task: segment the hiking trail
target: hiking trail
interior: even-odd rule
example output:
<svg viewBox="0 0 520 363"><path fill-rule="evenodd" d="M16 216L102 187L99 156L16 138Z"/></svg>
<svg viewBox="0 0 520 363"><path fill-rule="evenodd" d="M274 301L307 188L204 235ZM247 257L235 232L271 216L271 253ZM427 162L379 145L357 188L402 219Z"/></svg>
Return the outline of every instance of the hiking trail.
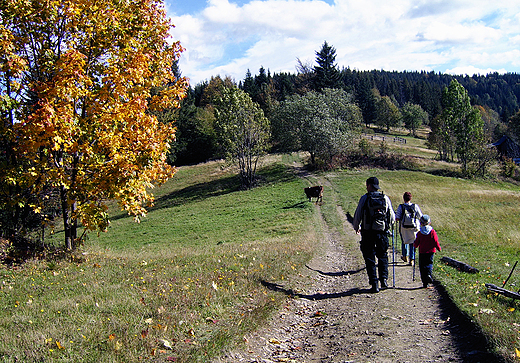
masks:
<svg viewBox="0 0 520 363"><path fill-rule="evenodd" d="M441 285L423 289L417 265L415 273L415 281L412 281L413 268L401 260L401 241L395 237L395 287L393 287L392 254L392 243L390 238L389 259L389 289L374 293L369 292L370 287L359 247L360 236L355 233L343 210L337 203L333 193L326 191L323 203L334 203L338 214L343 220L343 230L335 230L327 224L317 204L323 236L315 256L294 280L267 286L290 295L287 302L279 312L275 314L268 325L244 337L244 344L216 359L214 363L235 362L367 362L381 363L388 362L496 362L501 361L486 350L486 342L477 329L451 304ZM325 180L319 180L325 188L330 187Z"/></svg>

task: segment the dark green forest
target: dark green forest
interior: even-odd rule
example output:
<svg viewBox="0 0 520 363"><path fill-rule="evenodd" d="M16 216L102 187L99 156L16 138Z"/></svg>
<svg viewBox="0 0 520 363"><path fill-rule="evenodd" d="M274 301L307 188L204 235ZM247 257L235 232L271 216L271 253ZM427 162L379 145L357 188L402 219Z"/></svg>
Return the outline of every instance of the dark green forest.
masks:
<svg viewBox="0 0 520 363"><path fill-rule="evenodd" d="M276 111L290 96L302 96L310 92L322 92L324 88L341 89L353 96L355 104L360 108L364 125L379 125L382 131L391 127L405 127L415 134L415 128L421 124L428 124L440 117L443 111L443 93L454 79L467 91L472 106L478 106L484 123L485 142L493 142L506 134L515 140L519 140L518 114L520 107L520 75L515 73L460 76L424 71L407 71L403 72L379 70L363 71L338 66L335 62L336 49L325 42L320 50L316 52L316 64L304 64L298 61L295 73L272 73L262 65L256 74L246 71L243 80L221 79L219 75L191 87L188 96L184 101L180 111L176 116L177 128L177 140L172 149L170 160L173 164L180 165L202 162L219 156L219 151L213 134L211 105L221 85L236 86L248 94L254 102L258 104L270 121ZM427 118L411 126L406 120L406 109L411 105L427 113ZM272 139L273 151L280 151L280 146L276 139ZM273 135L278 134L276 129L272 131Z"/></svg>

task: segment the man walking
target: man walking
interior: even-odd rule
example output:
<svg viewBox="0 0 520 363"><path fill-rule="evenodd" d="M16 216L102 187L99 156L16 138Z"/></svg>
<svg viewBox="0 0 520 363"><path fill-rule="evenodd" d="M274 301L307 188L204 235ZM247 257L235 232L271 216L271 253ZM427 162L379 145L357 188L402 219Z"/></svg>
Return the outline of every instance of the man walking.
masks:
<svg viewBox="0 0 520 363"><path fill-rule="evenodd" d="M364 258L369 281L372 287L370 291L375 293L379 292L378 280L380 282L382 290L388 288L388 256L387 251L389 246L388 233L391 227L395 222L395 215L389 198L380 191L379 180L375 177L371 177L366 180L366 185L367 193L363 195L360 199L354 215L353 223L353 227L357 234L361 233L361 237L360 248ZM378 260L376 268L376 256Z"/></svg>

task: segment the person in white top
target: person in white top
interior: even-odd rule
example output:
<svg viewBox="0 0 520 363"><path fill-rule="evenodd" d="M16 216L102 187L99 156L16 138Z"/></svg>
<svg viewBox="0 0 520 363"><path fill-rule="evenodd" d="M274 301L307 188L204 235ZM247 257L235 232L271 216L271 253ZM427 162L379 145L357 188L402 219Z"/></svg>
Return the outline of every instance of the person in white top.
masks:
<svg viewBox="0 0 520 363"><path fill-rule="evenodd" d="M420 218L423 214L420 208L417 204L411 202L412 196L411 192L404 192L403 197L404 203L399 205L395 214L396 221L398 221L400 226L399 231L402 242L402 260L410 265L414 264L415 258L415 251L413 244L420 227Z"/></svg>

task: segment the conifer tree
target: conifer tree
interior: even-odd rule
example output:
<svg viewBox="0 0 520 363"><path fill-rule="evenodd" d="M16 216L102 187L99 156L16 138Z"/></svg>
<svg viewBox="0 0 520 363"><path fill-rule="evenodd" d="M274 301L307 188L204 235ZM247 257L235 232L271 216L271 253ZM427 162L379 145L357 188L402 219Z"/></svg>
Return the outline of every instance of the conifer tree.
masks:
<svg viewBox="0 0 520 363"><path fill-rule="evenodd" d="M314 84L315 90L320 91L326 88L333 89L342 88L341 79L341 74L335 63L336 57L336 49L330 45L325 41L320 51L316 53L316 60L317 64L314 68Z"/></svg>

